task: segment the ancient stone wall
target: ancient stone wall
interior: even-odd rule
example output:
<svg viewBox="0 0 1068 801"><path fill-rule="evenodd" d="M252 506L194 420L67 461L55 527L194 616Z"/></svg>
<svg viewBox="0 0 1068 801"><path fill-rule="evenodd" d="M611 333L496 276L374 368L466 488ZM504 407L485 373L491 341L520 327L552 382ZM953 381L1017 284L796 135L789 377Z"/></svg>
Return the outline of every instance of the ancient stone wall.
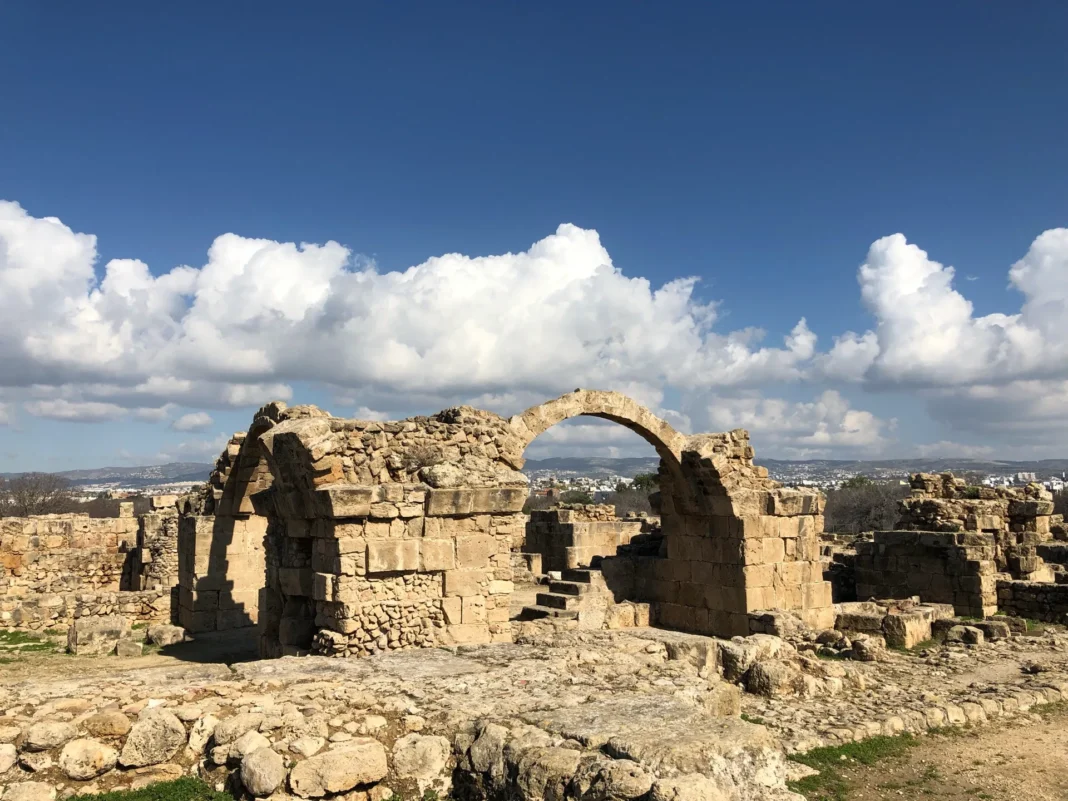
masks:
<svg viewBox="0 0 1068 801"><path fill-rule="evenodd" d="M628 544L632 538L642 532L643 524L640 519L623 520L617 517L613 505L562 505L548 509L532 511L525 527L525 535L522 551L541 555L542 570L558 571L591 565L596 557L614 556L619 546Z"/></svg>
<svg viewBox="0 0 1068 801"><path fill-rule="evenodd" d="M1053 514L1052 494L1041 485L1034 482L1022 488L996 488L972 486L949 473L939 474L918 473L911 476L911 495L902 502L902 517L896 527L901 530L986 532L993 535L998 570L1011 573L1014 578L1024 580L1052 580L1035 551L1036 544L1052 539L1053 531L1063 527L1063 516Z"/></svg>
<svg viewBox="0 0 1068 801"><path fill-rule="evenodd" d="M187 505L183 518L202 517L210 521L181 524L181 612L187 622L220 620L221 599L244 584L231 575L241 561L234 545L244 524L246 538L258 538L263 520L266 572L258 607L263 653L367 654L402 647L509 639L508 604L512 587L511 546L522 538L525 521L520 511L528 493L521 454L532 439L554 423L581 414L611 419L643 435L661 455L661 503L667 555L634 561L628 578L635 601L653 601L660 624L691 631L731 635L748 633L749 612L777 607L794 610L815 625L830 625L830 586L821 580L817 539L822 526L822 497L817 492L782 489L754 464L746 431L685 437L623 395L580 390L509 419L465 406L393 423L337 419L314 407L271 404L257 413L247 437L234 438L206 495Z"/></svg>
<svg viewBox="0 0 1068 801"><path fill-rule="evenodd" d="M957 614L982 618L997 611L995 534L975 531L958 532L888 531L875 533L873 540L856 542L855 578L857 598L862 601L872 598L897 599L918 595L924 602L952 604Z"/></svg>
<svg viewBox="0 0 1068 801"><path fill-rule="evenodd" d="M1021 581L1015 580L998 580L996 586L998 609L1001 613L1042 621L1061 624L1068 623L1068 584Z"/></svg>
<svg viewBox="0 0 1068 801"><path fill-rule="evenodd" d="M176 499L173 495L165 498L152 498L153 511L139 517L135 570L137 578L135 589L169 591L178 584L178 512L175 506Z"/></svg>
<svg viewBox="0 0 1068 801"><path fill-rule="evenodd" d="M132 504L123 504L121 518L91 518L83 514L48 515L25 518L0 518L0 627L39 629L69 625L75 618L112 614L123 614L140 621L162 621L170 619L170 592L162 583L145 592L132 591L139 587L141 559L137 548L144 522L132 517Z"/></svg>

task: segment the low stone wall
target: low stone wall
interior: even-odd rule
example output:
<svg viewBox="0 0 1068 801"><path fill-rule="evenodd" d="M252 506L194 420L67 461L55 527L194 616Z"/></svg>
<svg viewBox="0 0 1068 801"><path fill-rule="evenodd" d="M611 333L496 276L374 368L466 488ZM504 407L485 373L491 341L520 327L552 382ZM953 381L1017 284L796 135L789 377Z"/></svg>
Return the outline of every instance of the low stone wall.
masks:
<svg viewBox="0 0 1068 801"><path fill-rule="evenodd" d="M67 627L77 619L113 615L120 615L134 622L171 622L171 591L147 590L143 591L79 592L28 596L24 598L0 597L0 628L12 628L34 630Z"/></svg>
<svg viewBox="0 0 1068 801"><path fill-rule="evenodd" d="M120 589L128 552L137 546L138 519L131 517L93 519L83 513L19 518L14 517L0 518L0 596L28 597L35 595L77 590Z"/></svg>
<svg viewBox="0 0 1068 801"><path fill-rule="evenodd" d="M541 554L543 571L559 571L591 565L595 558L615 555L618 547L629 543L631 539L642 531L642 522L638 519L626 521L616 518L614 505L562 505L551 509L532 511L526 525L523 552Z"/></svg>
<svg viewBox="0 0 1068 801"><path fill-rule="evenodd" d="M163 507L142 516L139 520L136 577L136 589L159 589L168 590L177 585L179 576L178 541L178 510L172 506L168 509Z"/></svg>
<svg viewBox="0 0 1068 801"><path fill-rule="evenodd" d="M855 569L856 595L859 600L874 598L905 598L918 595L924 602L952 604L957 614L984 618L998 610L994 535L990 533L970 532L954 532L888 531L875 533L873 541L857 541Z"/></svg>
<svg viewBox="0 0 1068 801"><path fill-rule="evenodd" d="M1005 614L1056 623L1065 623L1068 619L1068 585L1038 582L1002 580L997 582L997 591L998 609Z"/></svg>

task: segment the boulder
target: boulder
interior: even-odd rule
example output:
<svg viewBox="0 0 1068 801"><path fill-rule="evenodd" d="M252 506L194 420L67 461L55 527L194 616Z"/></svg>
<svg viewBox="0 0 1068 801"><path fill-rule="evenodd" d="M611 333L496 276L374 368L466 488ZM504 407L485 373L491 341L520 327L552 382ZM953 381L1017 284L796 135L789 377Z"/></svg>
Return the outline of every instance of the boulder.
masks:
<svg viewBox="0 0 1068 801"><path fill-rule="evenodd" d="M746 674L746 689L751 693L771 697L790 695L796 694L801 686L801 672L794 664L778 660L763 660L755 663Z"/></svg>
<svg viewBox="0 0 1068 801"><path fill-rule="evenodd" d="M858 661L869 662L876 661L885 656L886 646L884 639L880 636L876 636L859 634L852 639L852 646L851 650L852 658Z"/></svg>
<svg viewBox="0 0 1068 801"><path fill-rule="evenodd" d="M96 777L110 770L116 765L118 757L117 750L97 740L85 738L70 741L63 748L59 757L58 764L68 778L78 781L86 781Z"/></svg>
<svg viewBox="0 0 1068 801"><path fill-rule="evenodd" d="M185 629L181 627L168 624L156 624L151 626L147 630L147 638L149 642L162 647L179 643L184 641L186 637Z"/></svg>
<svg viewBox="0 0 1068 801"><path fill-rule="evenodd" d="M566 790L580 763L581 752L573 749L554 747L534 747L526 750L519 756L516 783L519 800L526 801L562 801L566 798Z"/></svg>
<svg viewBox="0 0 1068 801"><path fill-rule="evenodd" d="M33 752L46 751L59 746L72 739L76 736L77 732L74 726L64 721L56 721L42 720L30 725L26 731L22 746L24 750Z"/></svg>
<svg viewBox="0 0 1068 801"><path fill-rule="evenodd" d="M954 643L973 644L978 645L984 643L984 635L982 631L974 626L966 625L954 625L946 631L945 640L948 643Z"/></svg>
<svg viewBox="0 0 1068 801"><path fill-rule="evenodd" d="M207 714L197 720L191 727L187 744L187 748L198 758L204 753L207 744L211 738L219 722L215 715Z"/></svg>
<svg viewBox="0 0 1068 801"><path fill-rule="evenodd" d="M398 739L393 748L393 768L398 777L426 780L436 779L445 771L451 751L451 745L445 737L422 735L413 733Z"/></svg>
<svg viewBox="0 0 1068 801"><path fill-rule="evenodd" d="M241 713L230 718L223 720L216 725L214 732L214 738L216 745L226 745L232 742L248 731L258 730L264 719L264 715L260 713Z"/></svg>
<svg viewBox="0 0 1068 801"><path fill-rule="evenodd" d="M348 742L340 748L317 755L298 763L290 772L289 782L292 792L301 797L316 798L329 794L346 792L359 785L376 783L386 776L388 769L386 751L380 743L370 738L362 738Z"/></svg>
<svg viewBox="0 0 1068 801"><path fill-rule="evenodd" d="M1009 639L1012 635L1012 630L1007 622L995 620L986 620L975 624L975 628L983 632L984 636L987 640L994 641Z"/></svg>
<svg viewBox="0 0 1068 801"><path fill-rule="evenodd" d="M835 605L836 615L835 628L842 631L871 633L881 633L883 620L886 615L886 609L873 602L865 601L861 602L846 602Z"/></svg>
<svg viewBox="0 0 1068 801"><path fill-rule="evenodd" d="M129 640L131 635L131 624L127 618L117 615L79 618L68 629L68 637L67 648L71 653L79 655L106 655L112 653L120 640Z"/></svg>
<svg viewBox="0 0 1068 801"><path fill-rule="evenodd" d="M56 797L56 789L51 783L30 781L9 785L3 795L4 801L54 801Z"/></svg>
<svg viewBox="0 0 1068 801"><path fill-rule="evenodd" d="M263 747L243 756L241 761L240 774L241 782L249 793L254 796L261 797L269 796L280 787L286 777L287 770L283 758L270 747Z"/></svg>
<svg viewBox="0 0 1068 801"><path fill-rule="evenodd" d="M324 738L318 737L307 736L300 737L290 742L288 747L290 751L305 757L310 757L322 750L326 742Z"/></svg>
<svg viewBox="0 0 1068 801"><path fill-rule="evenodd" d="M241 761L245 756L254 752L262 748L270 748L271 744L267 737L254 730L250 730L230 744L228 755L229 759L235 761Z"/></svg>
<svg viewBox="0 0 1068 801"><path fill-rule="evenodd" d="M109 710L95 714L85 720L82 725L89 734L98 737L120 737L126 735L130 730L132 725L128 717L122 712L115 710Z"/></svg>
<svg viewBox="0 0 1068 801"><path fill-rule="evenodd" d="M610 760L600 766L592 778L588 788L582 797L586 801L629 801L647 796L653 782L653 777L644 771L640 765L630 760Z"/></svg>
<svg viewBox="0 0 1068 801"><path fill-rule="evenodd" d="M119 758L120 764L124 767L141 767L157 765L168 761L186 744L187 738L185 729L181 722L171 711L160 708L150 710L134 724L127 738Z"/></svg>

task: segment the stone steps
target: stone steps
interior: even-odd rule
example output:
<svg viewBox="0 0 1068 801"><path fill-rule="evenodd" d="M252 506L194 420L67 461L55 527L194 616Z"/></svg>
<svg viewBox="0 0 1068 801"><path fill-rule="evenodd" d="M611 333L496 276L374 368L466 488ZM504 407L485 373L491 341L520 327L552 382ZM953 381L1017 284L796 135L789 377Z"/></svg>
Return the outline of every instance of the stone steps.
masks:
<svg viewBox="0 0 1068 801"><path fill-rule="evenodd" d="M578 619L578 612L575 610L559 609L536 604L523 607L519 620L532 620L550 617L565 619Z"/></svg>
<svg viewBox="0 0 1068 801"><path fill-rule="evenodd" d="M566 619L577 619L584 596L605 586L604 579L600 571L594 568L578 568L562 570L560 579L551 581L548 586L549 592L537 592L535 604L523 608L521 619L537 619L551 616Z"/></svg>

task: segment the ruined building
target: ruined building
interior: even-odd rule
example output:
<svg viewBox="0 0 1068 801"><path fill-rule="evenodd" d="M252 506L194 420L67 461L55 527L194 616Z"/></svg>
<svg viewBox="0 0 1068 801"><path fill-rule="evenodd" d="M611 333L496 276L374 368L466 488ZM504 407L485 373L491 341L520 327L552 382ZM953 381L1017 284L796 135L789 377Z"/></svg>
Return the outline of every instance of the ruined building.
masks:
<svg viewBox="0 0 1068 801"><path fill-rule="evenodd" d="M264 656L310 652L339 655L362 655L404 647L504 641L511 639L512 549L524 537L527 482L520 470L526 445L552 425L582 414L608 419L635 431L656 449L660 457L662 553L637 557L616 571L628 600L649 604L657 626L724 636L750 633L750 613L773 608L791 610L816 627L833 622L830 586L822 578L819 553L823 498L817 491L782 488L755 465L746 431L685 436L629 398L616 393L578 390L509 418L466 406L392 423L339 419L315 407L269 404L257 413L247 434L232 439L204 493L183 501L179 533L179 622L193 631L218 630L258 622Z"/></svg>

